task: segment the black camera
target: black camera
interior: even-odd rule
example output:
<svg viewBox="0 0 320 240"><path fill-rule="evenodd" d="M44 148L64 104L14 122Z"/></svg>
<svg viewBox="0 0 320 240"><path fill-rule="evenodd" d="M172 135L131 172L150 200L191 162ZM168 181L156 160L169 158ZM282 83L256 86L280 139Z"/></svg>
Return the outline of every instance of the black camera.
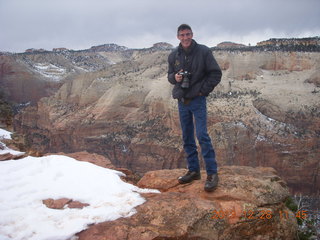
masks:
<svg viewBox="0 0 320 240"><path fill-rule="evenodd" d="M181 75L183 78L182 82L181 87L182 88L186 89L189 88L190 82L191 73L190 73L187 71L181 71L183 72L179 72L178 75Z"/></svg>

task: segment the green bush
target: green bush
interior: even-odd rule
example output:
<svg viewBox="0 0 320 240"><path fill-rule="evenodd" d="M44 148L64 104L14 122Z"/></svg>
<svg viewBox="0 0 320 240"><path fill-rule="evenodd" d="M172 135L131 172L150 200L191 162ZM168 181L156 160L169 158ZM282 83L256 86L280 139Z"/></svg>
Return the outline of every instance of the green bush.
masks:
<svg viewBox="0 0 320 240"><path fill-rule="evenodd" d="M7 102L1 99L0 100L0 123L3 123L7 125L10 125L12 121L13 115L13 111L11 105Z"/></svg>
<svg viewBox="0 0 320 240"><path fill-rule="evenodd" d="M296 213L298 209L298 205L297 205L292 197L288 197L285 202L286 207L292 211L292 212Z"/></svg>

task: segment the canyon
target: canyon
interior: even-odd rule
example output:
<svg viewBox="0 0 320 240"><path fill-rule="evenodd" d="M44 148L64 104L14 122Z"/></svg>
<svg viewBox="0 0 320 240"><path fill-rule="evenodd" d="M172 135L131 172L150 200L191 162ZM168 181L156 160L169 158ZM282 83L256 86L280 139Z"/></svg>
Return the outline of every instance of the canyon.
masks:
<svg viewBox="0 0 320 240"><path fill-rule="evenodd" d="M1 89L6 99L18 103L29 103L14 117L14 131L25 136L25 142L28 148L44 153L62 152L69 153L83 151L100 154L110 159L113 165L120 168L126 168L140 175L152 170L183 168L186 166L182 145L181 135L176 101L171 98L172 86L166 81L167 58L172 46L161 43L147 49L136 49L118 48L113 45L98 46L84 51L63 50L50 52L32 52L17 54L4 54L0 56L0 77ZM302 193L308 195L318 195L320 187L320 143L319 139L320 131L320 53L316 51L251 50L237 46L237 49L211 49L223 72L222 81L208 97L208 129L214 145L219 166L228 166L239 165L255 167L273 167L287 183L292 193Z"/></svg>

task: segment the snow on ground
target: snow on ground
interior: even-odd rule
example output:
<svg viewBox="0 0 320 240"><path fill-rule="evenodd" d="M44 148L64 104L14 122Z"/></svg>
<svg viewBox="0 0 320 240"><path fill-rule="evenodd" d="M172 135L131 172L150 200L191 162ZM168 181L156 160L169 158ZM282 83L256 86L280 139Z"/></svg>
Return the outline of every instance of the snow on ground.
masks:
<svg viewBox="0 0 320 240"><path fill-rule="evenodd" d="M129 217L135 213L135 207L141 204L145 201L138 193L147 192L159 192L155 190L141 189L133 185L123 182L120 177L123 173L113 170L103 168L87 162L82 162L66 156L51 155L51 156L36 158L31 156L18 160L0 161L0 240L7 240L11 239L18 240L28 239L29 240L47 240L45 239L63 240L71 238L74 234L86 228L90 224L114 220L121 217ZM81 209L51 209L45 206L41 201L48 198L56 199L65 198L69 198L84 203L91 204Z"/></svg>
<svg viewBox="0 0 320 240"><path fill-rule="evenodd" d="M7 131L3 129L0 129L0 140L3 139L11 139L11 132Z"/></svg>
<svg viewBox="0 0 320 240"><path fill-rule="evenodd" d="M41 74L42 75L53 80L59 81L66 73L66 69L54 65L49 63L35 63L34 66L35 70Z"/></svg>
<svg viewBox="0 0 320 240"><path fill-rule="evenodd" d="M12 139L11 136L11 132L5 130L0 128L0 151L0 155L3 155L9 153L13 155L19 155L19 156L24 154L24 152L21 152L13 150L9 148L3 143L1 141L3 139L7 139L11 140Z"/></svg>
<svg viewBox="0 0 320 240"><path fill-rule="evenodd" d="M25 153L23 152L21 152L13 150L9 148L4 144L1 141L0 144L0 155L2 155L10 153L12 155L21 156Z"/></svg>

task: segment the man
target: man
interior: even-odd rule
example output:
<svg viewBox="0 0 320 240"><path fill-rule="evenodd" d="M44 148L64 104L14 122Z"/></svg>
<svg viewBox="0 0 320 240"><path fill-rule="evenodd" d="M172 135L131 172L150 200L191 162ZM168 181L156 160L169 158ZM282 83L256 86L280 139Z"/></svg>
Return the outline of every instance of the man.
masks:
<svg viewBox="0 0 320 240"><path fill-rule="evenodd" d="M182 184L189 183L193 181L201 179L199 162L197 148L194 133L194 126L196 131L196 135L200 145L203 158L205 162L207 177L204 188L206 192L211 192L216 188L218 184L217 163L215 157L215 152L212 145L211 140L207 132L207 119L206 98L220 82L222 74L221 70L212 54L212 51L206 46L198 44L193 38L193 33L191 28L188 24L183 24L178 27L177 36L180 42L179 46L168 56L168 81L174 85L172 93L174 99L178 99L178 107L184 145L183 146L187 156L188 172L177 180Z"/></svg>

